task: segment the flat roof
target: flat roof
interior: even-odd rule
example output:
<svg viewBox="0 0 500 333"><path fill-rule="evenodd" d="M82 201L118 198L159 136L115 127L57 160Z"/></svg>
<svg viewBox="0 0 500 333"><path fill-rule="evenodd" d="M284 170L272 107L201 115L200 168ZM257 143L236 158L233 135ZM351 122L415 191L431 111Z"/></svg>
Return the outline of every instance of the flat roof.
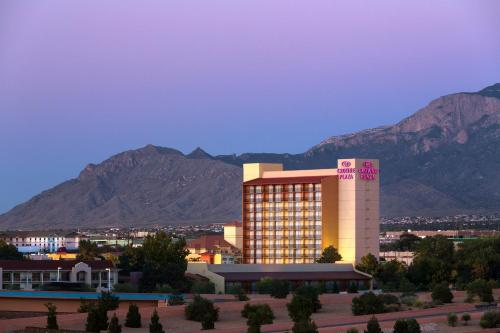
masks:
<svg viewBox="0 0 500 333"><path fill-rule="evenodd" d="M70 270L76 265L81 262L85 263L93 269L115 268L114 264L108 260L80 261L82 260L0 260L0 267L4 270L35 270L40 271L57 270L59 266L63 270Z"/></svg>
<svg viewBox="0 0 500 333"><path fill-rule="evenodd" d="M292 177L283 177L263 178L259 178L247 181L242 184L247 185L260 185L281 184L301 184L316 183L320 183L322 179L329 177L336 177L334 176L328 176L322 175L324 176Z"/></svg>

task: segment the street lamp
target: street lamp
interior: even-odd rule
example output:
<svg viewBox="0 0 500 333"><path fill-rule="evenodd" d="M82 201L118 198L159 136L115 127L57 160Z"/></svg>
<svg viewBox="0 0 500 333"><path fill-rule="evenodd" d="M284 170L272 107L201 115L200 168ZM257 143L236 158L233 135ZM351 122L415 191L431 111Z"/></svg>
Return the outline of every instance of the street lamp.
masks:
<svg viewBox="0 0 500 333"><path fill-rule="evenodd" d="M108 291L111 291L111 270L110 268L106 268L106 270L108 273Z"/></svg>
<svg viewBox="0 0 500 333"><path fill-rule="evenodd" d="M62 270L62 267L58 267L57 270L57 282L61 281L60 280L60 270Z"/></svg>

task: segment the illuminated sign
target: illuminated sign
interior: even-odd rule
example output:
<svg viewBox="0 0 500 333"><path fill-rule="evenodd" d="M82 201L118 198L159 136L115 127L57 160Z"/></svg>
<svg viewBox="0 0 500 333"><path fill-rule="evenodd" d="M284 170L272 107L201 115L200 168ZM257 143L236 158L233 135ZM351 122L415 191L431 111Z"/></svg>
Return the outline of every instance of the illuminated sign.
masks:
<svg viewBox="0 0 500 333"><path fill-rule="evenodd" d="M336 169L340 180L349 180L354 179L355 175L359 173L359 179L367 181L371 181L376 180L376 176L380 171L374 167L372 161L364 161L361 168L355 169L357 168L351 168L351 162L347 161L343 161L341 164L343 168Z"/></svg>

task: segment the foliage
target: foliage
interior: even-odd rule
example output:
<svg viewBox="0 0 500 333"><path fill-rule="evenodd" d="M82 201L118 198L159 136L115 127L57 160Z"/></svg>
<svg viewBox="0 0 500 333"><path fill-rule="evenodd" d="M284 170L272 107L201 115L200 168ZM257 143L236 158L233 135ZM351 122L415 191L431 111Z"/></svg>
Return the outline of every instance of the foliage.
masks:
<svg viewBox="0 0 500 333"><path fill-rule="evenodd" d="M433 301L439 301L443 303L451 303L453 298L453 295L448 286L448 282L443 282L436 284L432 289L432 291L431 296Z"/></svg>
<svg viewBox="0 0 500 333"><path fill-rule="evenodd" d="M309 317L308 319L299 321L300 322L295 322L293 327L292 330L293 333L318 333L317 327L315 323Z"/></svg>
<svg viewBox="0 0 500 333"><path fill-rule="evenodd" d="M169 295L168 302L168 304L169 306L182 305L185 303L184 300L183 296L180 294L171 294L173 295Z"/></svg>
<svg viewBox="0 0 500 333"><path fill-rule="evenodd" d="M144 255L142 247L138 247L134 248L130 244L123 249L118 259L119 261L118 266L121 274L128 275L132 272L137 271L141 271L144 263Z"/></svg>
<svg viewBox="0 0 500 333"><path fill-rule="evenodd" d="M356 283L355 282L351 282L348 287L347 292L350 293L357 293L358 291L358 287Z"/></svg>
<svg viewBox="0 0 500 333"><path fill-rule="evenodd" d="M119 305L119 297L115 295L114 295L110 292L103 291L98 298L98 307L101 307L104 311L108 311L117 309Z"/></svg>
<svg viewBox="0 0 500 333"><path fill-rule="evenodd" d="M480 301L489 303L494 301L491 285L486 281L482 279L477 279L472 282L468 284L466 288L467 296L467 301L473 301L475 296L479 297Z"/></svg>
<svg viewBox="0 0 500 333"><path fill-rule="evenodd" d="M93 260L98 256L100 252L96 243L89 240L84 240L84 239L79 241L79 244L78 249L79 253L77 257L78 260Z"/></svg>
<svg viewBox="0 0 500 333"><path fill-rule="evenodd" d="M336 281L334 281L332 287L332 293L338 294L340 291L338 284Z"/></svg>
<svg viewBox="0 0 500 333"><path fill-rule="evenodd" d="M379 263L377 259L372 253L368 253L367 255L363 256L360 260L360 262L356 265L356 269L360 271L364 272L373 276L377 273L379 265Z"/></svg>
<svg viewBox="0 0 500 333"><path fill-rule="evenodd" d="M152 333L164 333L163 327L159 320L159 317L156 309L155 309L152 314L150 321L149 328L149 332Z"/></svg>
<svg viewBox="0 0 500 333"><path fill-rule="evenodd" d="M202 321L201 322L203 331L204 330L208 330L213 329L215 328L215 324L216 318L215 320L214 312L210 312L212 313L206 313L203 317Z"/></svg>
<svg viewBox="0 0 500 333"><path fill-rule="evenodd" d="M111 319L108 328L108 333L121 333L122 329L122 327L119 323L119 321L115 313Z"/></svg>
<svg viewBox="0 0 500 333"><path fill-rule="evenodd" d="M493 237L489 238L481 238L464 242L460 244L456 253L456 261L457 280L466 283L476 279L491 280L500 280L500 237Z"/></svg>
<svg viewBox="0 0 500 333"><path fill-rule="evenodd" d="M295 291L295 295L305 296L303 297L309 298L312 304L312 312L315 313L319 311L322 307L321 303L319 299L319 289L315 287L309 285L301 284Z"/></svg>
<svg viewBox="0 0 500 333"><path fill-rule="evenodd" d="M195 281L191 287L191 292L194 294L215 294L215 285L213 282L207 281Z"/></svg>
<svg viewBox="0 0 500 333"><path fill-rule="evenodd" d="M276 280L268 277L264 277L259 281L257 283L257 289L260 294L268 294L272 297L277 298L286 298L289 293L289 282L284 280Z"/></svg>
<svg viewBox="0 0 500 333"><path fill-rule="evenodd" d="M457 315L454 313L449 313L447 316L447 321L449 326L454 327L456 326L458 319Z"/></svg>
<svg viewBox="0 0 500 333"><path fill-rule="evenodd" d="M498 311L488 311L483 314L480 320L480 326L483 328L495 328L500 327L500 312Z"/></svg>
<svg viewBox="0 0 500 333"><path fill-rule="evenodd" d="M302 321L308 319L312 315L314 307L313 302L311 298L300 294L295 294L292 299L290 303L287 304L288 313L290 318L295 322Z"/></svg>
<svg viewBox="0 0 500 333"><path fill-rule="evenodd" d="M416 319L413 318L405 320L407 321L407 323L408 333L421 333L421 329L420 325Z"/></svg>
<svg viewBox="0 0 500 333"><path fill-rule="evenodd" d="M248 332L260 332L261 325L268 324L272 324L275 317L273 312L268 304L260 304L252 305L247 303L243 309L241 313L242 317L247 318Z"/></svg>
<svg viewBox="0 0 500 333"><path fill-rule="evenodd" d="M401 234L400 238L394 242L387 244L381 245L381 251L415 251L421 240L421 238L413 234L405 232L405 233Z"/></svg>
<svg viewBox="0 0 500 333"><path fill-rule="evenodd" d="M118 283L113 286L113 290L114 292L129 293L133 293L138 292L138 291L137 287L131 284L127 283Z"/></svg>
<svg viewBox="0 0 500 333"><path fill-rule="evenodd" d="M157 293L174 293L176 290L170 286L171 285L164 283L166 284L160 284L156 285L156 286L154 291Z"/></svg>
<svg viewBox="0 0 500 333"><path fill-rule="evenodd" d="M57 309L55 305L51 303L48 303L44 305L46 307L48 311L47 316L47 323L46 328L49 329L54 329L56 330L60 327L58 327L56 311Z"/></svg>
<svg viewBox="0 0 500 333"><path fill-rule="evenodd" d="M358 315L373 314L396 311L400 310L400 303L397 297L393 295L387 294L374 295L371 291L360 296L353 298L351 307L353 315Z"/></svg>
<svg viewBox="0 0 500 333"><path fill-rule="evenodd" d="M0 260L23 260L23 257L22 253L18 252L17 247L11 244L7 244L4 240L0 240Z"/></svg>
<svg viewBox="0 0 500 333"><path fill-rule="evenodd" d="M404 319L399 319L397 320L396 321L394 325L393 332L394 333L408 333L408 325L406 320Z"/></svg>
<svg viewBox="0 0 500 333"><path fill-rule="evenodd" d="M342 256L341 256L336 248L331 245L324 249L321 256L317 261L317 263L334 263L338 261L342 260Z"/></svg>
<svg viewBox="0 0 500 333"><path fill-rule="evenodd" d="M349 329L345 332L348 333L359 333L359 330L357 328L353 327Z"/></svg>
<svg viewBox="0 0 500 333"><path fill-rule="evenodd" d="M376 317L374 316L370 318L370 319L367 323L367 330L365 330L365 333L383 333L378 321Z"/></svg>
<svg viewBox="0 0 500 333"><path fill-rule="evenodd" d="M213 302L209 300L198 295L195 295L192 302L185 307L185 316L187 320L199 321L199 322L203 321L204 316L207 314L213 315L214 321L218 321L218 313L219 309L214 306Z"/></svg>
<svg viewBox="0 0 500 333"><path fill-rule="evenodd" d="M380 262L379 267L375 275L376 280L383 286L384 291L393 291L398 290L400 283L405 276L407 272L407 268L405 264L396 260L392 260L387 262Z"/></svg>
<svg viewBox="0 0 500 333"><path fill-rule="evenodd" d="M90 308L87 316L86 331L91 332L99 332L108 328L108 322L107 311L98 306L94 306Z"/></svg>
<svg viewBox="0 0 500 333"><path fill-rule="evenodd" d="M468 324L468 321L472 320L471 319L471 315L468 313L463 313L461 317L462 321L463 321L465 326L469 325Z"/></svg>
<svg viewBox="0 0 500 333"><path fill-rule="evenodd" d="M249 299L241 285L234 285L229 288L228 289L227 293L230 294L234 295L236 300L241 301L248 301Z"/></svg>
<svg viewBox="0 0 500 333"><path fill-rule="evenodd" d="M125 325L126 327L135 328L140 328L142 325L141 320L141 316L139 311L139 307L135 304L130 304L129 307L126 317Z"/></svg>

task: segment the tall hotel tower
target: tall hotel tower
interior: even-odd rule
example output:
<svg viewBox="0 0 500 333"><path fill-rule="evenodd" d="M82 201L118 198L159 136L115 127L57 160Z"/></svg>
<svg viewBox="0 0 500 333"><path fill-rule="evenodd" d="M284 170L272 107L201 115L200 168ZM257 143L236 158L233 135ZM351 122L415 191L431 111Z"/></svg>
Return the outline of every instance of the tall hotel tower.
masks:
<svg viewBox="0 0 500 333"><path fill-rule="evenodd" d="M368 159L340 159L337 169L300 170L284 171L282 164L257 163L243 164L243 263L255 264L313 263L320 257L323 249L331 245L338 249L343 262L357 263L363 255L371 253L378 257L379 251L379 161Z"/></svg>

